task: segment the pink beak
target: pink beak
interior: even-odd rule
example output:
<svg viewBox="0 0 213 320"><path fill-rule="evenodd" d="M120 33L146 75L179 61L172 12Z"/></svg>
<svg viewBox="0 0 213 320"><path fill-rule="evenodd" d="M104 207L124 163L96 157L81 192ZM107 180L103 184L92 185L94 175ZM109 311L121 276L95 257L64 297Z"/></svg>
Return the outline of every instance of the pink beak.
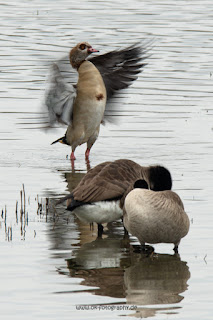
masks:
<svg viewBox="0 0 213 320"><path fill-rule="evenodd" d="M94 49L91 47L89 48L88 49L89 54L90 53L99 52L99 50Z"/></svg>

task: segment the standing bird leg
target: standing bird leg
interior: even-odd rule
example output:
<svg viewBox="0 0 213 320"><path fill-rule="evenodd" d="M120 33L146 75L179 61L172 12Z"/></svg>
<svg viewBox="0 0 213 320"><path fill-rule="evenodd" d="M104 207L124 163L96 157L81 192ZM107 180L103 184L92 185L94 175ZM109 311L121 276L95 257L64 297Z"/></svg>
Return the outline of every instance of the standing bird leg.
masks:
<svg viewBox="0 0 213 320"><path fill-rule="evenodd" d="M87 148L85 154L85 159L88 160L89 158L90 150L91 149Z"/></svg>
<svg viewBox="0 0 213 320"><path fill-rule="evenodd" d="M74 154L74 150L72 148L71 156L70 154L71 166L73 172L75 170L74 166L74 162L76 159Z"/></svg>
<svg viewBox="0 0 213 320"><path fill-rule="evenodd" d="M74 153L74 151L72 151L70 157L71 160L76 160Z"/></svg>
<svg viewBox="0 0 213 320"><path fill-rule="evenodd" d="M99 134L100 126L100 124L96 129L93 135L91 136L90 137L87 143L87 148L85 154L85 159L88 160L89 158L90 151L93 145L97 139Z"/></svg>
<svg viewBox="0 0 213 320"><path fill-rule="evenodd" d="M173 249L176 254L178 253L178 248L180 241L176 243L174 243L174 248Z"/></svg>
<svg viewBox="0 0 213 320"><path fill-rule="evenodd" d="M102 238L103 230L104 229L102 225L100 224L98 224L98 238Z"/></svg>

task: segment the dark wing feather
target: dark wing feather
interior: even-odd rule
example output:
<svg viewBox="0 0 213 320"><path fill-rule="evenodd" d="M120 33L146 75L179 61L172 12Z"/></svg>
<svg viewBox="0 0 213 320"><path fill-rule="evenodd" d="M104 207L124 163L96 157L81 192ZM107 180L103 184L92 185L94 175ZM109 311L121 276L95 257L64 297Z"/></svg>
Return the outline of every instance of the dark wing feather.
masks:
<svg viewBox="0 0 213 320"><path fill-rule="evenodd" d="M143 47L139 44L135 44L124 49L118 50L113 51L99 56L93 57L89 59L97 68L101 74L103 78L106 88L108 101L117 90L123 89L128 87L133 81L137 79L137 75L146 64L148 64L143 61L148 57L147 55L148 47Z"/></svg>
<svg viewBox="0 0 213 320"><path fill-rule="evenodd" d="M92 202L108 200L112 199L121 198L126 191L129 185L133 185L134 181L140 178L141 166L130 160L123 159L112 162L106 162L99 165L89 171L79 184L73 191L72 195L73 195L75 200L88 203Z"/></svg>
<svg viewBox="0 0 213 320"><path fill-rule="evenodd" d="M73 106L74 100L76 96L76 90L73 85L67 83L62 76L58 67L55 62L51 67L49 76L47 82L47 86L45 94L45 105L48 110L50 127L56 123L62 123L68 125L72 123L72 116Z"/></svg>

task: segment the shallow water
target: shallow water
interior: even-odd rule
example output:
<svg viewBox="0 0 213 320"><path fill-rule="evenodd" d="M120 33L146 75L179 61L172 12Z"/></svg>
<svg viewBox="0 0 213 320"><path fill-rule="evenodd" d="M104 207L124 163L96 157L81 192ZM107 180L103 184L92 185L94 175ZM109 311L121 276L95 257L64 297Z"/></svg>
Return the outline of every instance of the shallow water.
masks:
<svg viewBox="0 0 213 320"><path fill-rule="evenodd" d="M1 83L0 128L0 207L3 211L0 218L0 244L1 254L0 277L0 313L2 319L69 319L92 319L99 317L106 319L119 319L121 315L130 319L134 316L140 318L146 317L158 319L212 319L213 272L212 235L212 209L213 149L212 145L213 129L212 85L213 61L212 49L213 15L211 9L211 1L131 1L63 1L58 2L34 0L30 2L20 1L6 1L1 3L0 46ZM119 124L102 127L100 135L91 152L90 167L102 162L122 158L129 158L143 165L159 163L169 168L173 177L173 189L181 196L191 222L190 232L182 241L179 248L180 256L174 256L171 245L155 245L156 254L151 259L137 253L137 244L136 238L124 239L122 223L116 222L106 227L103 239L97 239L97 230L81 224L63 205L54 208L55 200L72 190L86 172L88 167L84 159L84 146L77 148L75 168L71 169L70 161L66 156L71 152L67 146L49 144L65 133L63 128L46 132L39 129L39 121L47 71L51 62L67 54L70 48L81 40L86 40L103 53L142 40L149 41L155 40L148 63L143 72L130 88L121 92L117 100L114 114ZM25 212L20 213L20 192L25 187ZM51 200L46 208L46 198ZM16 215L16 200L18 204Z"/></svg>

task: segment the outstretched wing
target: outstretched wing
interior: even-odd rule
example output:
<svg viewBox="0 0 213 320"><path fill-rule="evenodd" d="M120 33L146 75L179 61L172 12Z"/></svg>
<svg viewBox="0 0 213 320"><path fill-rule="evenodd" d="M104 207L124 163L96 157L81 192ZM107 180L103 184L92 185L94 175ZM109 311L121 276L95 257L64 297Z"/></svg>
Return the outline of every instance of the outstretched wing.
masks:
<svg viewBox="0 0 213 320"><path fill-rule="evenodd" d="M103 78L106 87L107 93L107 99L109 100L117 90L123 89L128 87L133 81L137 79L137 75L147 63L143 61L148 57L147 53L149 49L148 46L144 46L144 47L137 43L124 49L112 51L108 53L94 57L88 59L97 67Z"/></svg>
<svg viewBox="0 0 213 320"><path fill-rule="evenodd" d="M62 123L68 125L72 123L72 118L73 106L74 100L76 96L76 90L73 85L67 83L62 76L60 70L55 62L50 69L50 73L47 80L47 87L45 93L45 105L48 110L49 122L50 126L52 126L56 123Z"/></svg>
<svg viewBox="0 0 213 320"><path fill-rule="evenodd" d="M114 51L98 56L87 59L94 64L100 72L103 78L107 92L107 103L117 90L126 88L136 79L138 74L147 63L143 61L148 57L147 53L149 49L148 45L135 44L124 49ZM67 82L65 77L62 76L58 66L64 67L63 76L67 73L69 78L72 74L69 69L70 65L67 59L62 58L52 65L51 67L45 94L45 105L47 109L49 117L49 126L59 123L67 124L68 125L72 123L72 117L73 105L76 95L76 91L75 87ZM108 103L105 107L107 112Z"/></svg>

